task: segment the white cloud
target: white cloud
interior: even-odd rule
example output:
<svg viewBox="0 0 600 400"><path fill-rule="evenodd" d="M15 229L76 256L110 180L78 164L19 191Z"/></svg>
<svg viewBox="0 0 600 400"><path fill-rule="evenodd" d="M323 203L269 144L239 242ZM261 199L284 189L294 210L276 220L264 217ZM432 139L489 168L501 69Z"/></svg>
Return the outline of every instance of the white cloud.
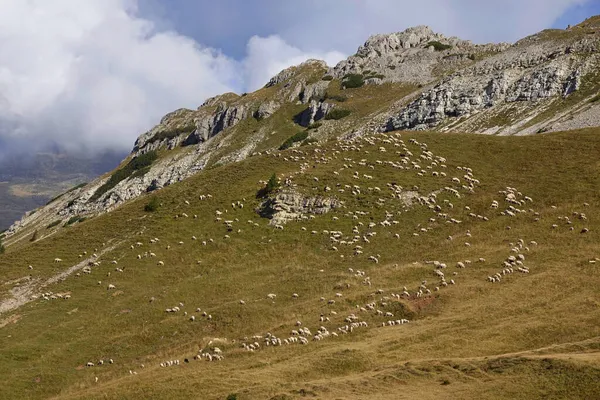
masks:
<svg viewBox="0 0 600 400"><path fill-rule="evenodd" d="M41 140L52 139L64 146L130 147L136 136L153 125L164 113L180 107L196 107L206 97L240 87L237 63L215 50L202 47L192 40L173 32L154 32L152 22L135 17L135 2L124 0L70 0L44 1L1 0L0 20L0 114L10 118L13 129L4 129L4 135L30 135Z"/></svg>
<svg viewBox="0 0 600 400"><path fill-rule="evenodd" d="M307 53L296 47L290 45L278 36L274 35L264 38L256 36L251 37L247 45L247 56L244 61L244 69L246 76L245 83L248 90L253 91L261 87L267 83L269 79L282 70L291 66L299 64L308 59L320 59L326 61L328 65L333 66L346 57L343 53L335 51Z"/></svg>

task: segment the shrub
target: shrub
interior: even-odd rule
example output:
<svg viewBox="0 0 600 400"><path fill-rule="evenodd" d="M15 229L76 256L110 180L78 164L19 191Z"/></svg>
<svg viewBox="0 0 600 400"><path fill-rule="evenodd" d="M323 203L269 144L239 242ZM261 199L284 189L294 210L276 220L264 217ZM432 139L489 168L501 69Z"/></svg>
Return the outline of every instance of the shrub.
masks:
<svg viewBox="0 0 600 400"><path fill-rule="evenodd" d="M233 393L232 393L227 396L226 400L237 400L237 394Z"/></svg>
<svg viewBox="0 0 600 400"><path fill-rule="evenodd" d="M259 198L264 198L278 189L280 185L275 173L273 173L267 182L265 186L257 191L256 197Z"/></svg>
<svg viewBox="0 0 600 400"><path fill-rule="evenodd" d="M329 99L340 102L345 102L347 99L347 97L343 95L331 95L326 93L325 98L325 99Z"/></svg>
<svg viewBox="0 0 600 400"><path fill-rule="evenodd" d="M306 131L301 131L292 136L285 141L279 148L279 150L283 150L287 149L293 145L294 143L303 141L304 140L308 137L308 132Z"/></svg>
<svg viewBox="0 0 600 400"><path fill-rule="evenodd" d="M195 125L188 125L174 128L158 132L147 141L150 143L167 139L168 140L172 139L184 133L190 134L196 130Z"/></svg>
<svg viewBox="0 0 600 400"><path fill-rule="evenodd" d="M79 216L72 216L65 224L65 226L68 226L73 224L81 220Z"/></svg>
<svg viewBox="0 0 600 400"><path fill-rule="evenodd" d="M351 111L346 109L339 109L335 108L329 112L324 118L324 119L329 120L338 120L343 118L351 114Z"/></svg>
<svg viewBox="0 0 600 400"><path fill-rule="evenodd" d="M333 76L329 75L326 75L321 78L324 81L331 81L333 80Z"/></svg>
<svg viewBox="0 0 600 400"><path fill-rule="evenodd" d="M149 212L153 212L157 211L160 206L160 205L159 201L157 197L154 197L150 199L150 200L144 207L144 211Z"/></svg>
<svg viewBox="0 0 600 400"><path fill-rule="evenodd" d="M127 165L113 173L107 182L98 188L88 201L95 201L108 191L116 186L117 184L133 175L136 177L140 177L149 171L150 166L158 157L156 151L150 151L150 152L143 154L132 159Z"/></svg>
<svg viewBox="0 0 600 400"><path fill-rule="evenodd" d="M2 243L2 239L0 236L0 254L3 254L5 252L5 248L3 244Z"/></svg>
<svg viewBox="0 0 600 400"><path fill-rule="evenodd" d="M63 220L57 220L48 225L46 229L50 229L54 227L59 225L62 221Z"/></svg>
<svg viewBox="0 0 600 400"><path fill-rule="evenodd" d="M322 126L322 123L320 122L315 122L311 124L306 128L309 130L313 129L317 129Z"/></svg>
<svg viewBox="0 0 600 400"><path fill-rule="evenodd" d="M444 44L438 41L431 41L427 43L427 47L431 46L433 47L435 51L441 51L446 50L451 48L453 46L446 44Z"/></svg>
<svg viewBox="0 0 600 400"><path fill-rule="evenodd" d="M356 88L360 87L364 85L364 78L362 74L348 74L343 78L342 83L342 87L345 88Z"/></svg>

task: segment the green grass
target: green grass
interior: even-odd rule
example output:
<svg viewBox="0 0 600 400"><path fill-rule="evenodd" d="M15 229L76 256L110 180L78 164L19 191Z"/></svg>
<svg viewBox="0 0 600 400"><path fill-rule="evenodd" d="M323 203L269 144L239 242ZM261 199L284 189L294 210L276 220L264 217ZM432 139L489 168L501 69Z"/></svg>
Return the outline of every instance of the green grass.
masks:
<svg viewBox="0 0 600 400"><path fill-rule="evenodd" d="M10 245L0 259L1 299L14 286L3 284L30 274L41 281L83 260L78 255L117 246L99 258L103 263L88 274L74 275L43 289L54 293L71 292L71 300L36 300L0 317L18 319L0 328L0 376L9 377L0 388L0 398L87 398L225 398L234 392L240 399L285 398L397 398L398 393L421 398L593 398L599 377L599 272L588 260L599 257L597 245L600 175L598 129L575 132L519 137L424 133L391 133L386 136L402 139L427 174L419 177L417 169L396 169L386 161L400 162L402 150L380 135L354 145L335 141L277 152L206 170L184 181L32 243L26 240ZM308 196L333 196L345 202L344 207L303 221L289 222L282 231L271 228L255 211L263 200L254 197L273 170L277 179L291 176L297 191ZM322 324L332 331L352 312L370 324L368 329L302 346L264 347L252 354L239 348L245 337L269 332L286 338L297 319L314 331ZM382 310L411 318L409 325L381 328L384 317L357 311L356 306L381 299L373 292L383 288L383 296L401 292L406 285L412 293L425 278L432 286L436 280L426 259L448 262L447 274L458 281L424 300L390 300ZM451 184L452 176L464 177L458 167L469 166L480 183L472 194L460 189L461 199L444 190L437 194L437 205L462 224L448 224L425 205L404 206L391 196L387 184L392 182L425 195ZM497 270L518 238L540 243L525 254L531 274L512 274L496 285L484 280ZM498 192L511 185L534 200L523 207L541 213L537 223L531 211L508 218L489 208L494 198L507 206ZM179 367L162 368L157 365L164 360L189 358L216 338L226 338L223 362L192 361ZM324 230L338 230L350 238L355 225L362 233L377 231L369 243L361 241L364 255L354 255L354 246L337 244L338 252ZM428 166L418 145L408 142L412 138L425 143L435 155L445 157L447 168ZM190 322L183 311L194 314L197 306L214 317ZM374 285L364 285L347 268L364 270ZM116 360L114 365L77 368L100 358ZM162 206L154 212L144 212L144 205L157 196ZM361 195L337 191L345 185L360 185ZM400 223L387 227L378 225L391 212ZM453 268L457 260L473 259L474 263L464 269ZM182 313L165 313L163 309L183 302ZM489 218L487 222L469 217L466 207ZM574 232L558 217L567 215L573 220ZM356 220L347 214L356 210L370 212ZM381 254L378 265L368 261L367 255ZM573 217L574 211L587 213L587 221ZM446 171L447 177L433 176L432 170ZM331 317L331 322L319 322L321 313ZM318 300L336 298L333 307ZM267 301L266 293L277 293L275 301ZM244 209L230 206L236 200L244 203ZM136 257L152 250L157 257ZM591 228L587 235L578 233L583 226ZM209 193L213 197L201 201L198 195ZM116 285L116 291L105 290L109 283ZM231 232L223 220L233 220ZM112 260L125 272L116 272ZM308 168L296 175L304 162Z"/></svg>

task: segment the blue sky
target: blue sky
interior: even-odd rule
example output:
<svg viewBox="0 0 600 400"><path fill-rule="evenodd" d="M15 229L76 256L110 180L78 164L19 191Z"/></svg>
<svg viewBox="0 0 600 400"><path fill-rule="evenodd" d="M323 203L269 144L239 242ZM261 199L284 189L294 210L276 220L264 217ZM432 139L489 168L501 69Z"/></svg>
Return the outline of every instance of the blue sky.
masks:
<svg viewBox="0 0 600 400"><path fill-rule="evenodd" d="M570 24L577 24L587 17L600 14L600 0L579 1L515 1L507 0L491 2L487 0L456 1L452 0L411 2L399 0L386 1L338 0L301 1L291 0L221 0L217 1L197 0L140 0L139 5L140 14L154 21L163 28L173 29L205 45L221 49L233 58L240 59L245 58L247 41L253 36L279 35L292 45L303 47L303 33L295 26L334 32L337 24L345 27L359 33L351 36L342 28L338 35L322 36L319 44L311 40L306 45L312 50L337 50L347 54L353 52L370 34L400 31L410 26L426 24L448 35L456 35L475 42L504 41L511 42L544 28L563 28ZM378 19L375 3L388 3L392 15ZM394 16L395 4L404 4L405 14L400 17ZM433 11L435 3L451 5L440 10L442 22L437 13ZM526 17L526 27L514 27L520 14ZM373 10L372 14L358 14L369 8ZM456 18L454 14L463 14L466 18ZM313 14L324 13L325 19ZM532 5L529 9L523 6L528 3ZM423 2L424 7L414 6ZM411 6L418 9L411 12ZM345 8L351 12L341 12Z"/></svg>
<svg viewBox="0 0 600 400"><path fill-rule="evenodd" d="M600 0L594 0L582 5L575 5L568 8L551 26L555 28L564 29L568 24L574 25L591 16L600 15Z"/></svg>
<svg viewBox="0 0 600 400"><path fill-rule="evenodd" d="M549 27L563 28L600 12L600 0L226 0L0 0L0 151L0 155L25 143L28 149L33 145L57 144L75 149L130 149L136 137L156 124L164 114L179 108L196 108L208 97L230 91L239 93L258 89L281 70L310 58L322 59L332 66L354 52L371 34L395 32L417 25L427 25L448 36L453 35L479 43L504 41L510 42Z"/></svg>

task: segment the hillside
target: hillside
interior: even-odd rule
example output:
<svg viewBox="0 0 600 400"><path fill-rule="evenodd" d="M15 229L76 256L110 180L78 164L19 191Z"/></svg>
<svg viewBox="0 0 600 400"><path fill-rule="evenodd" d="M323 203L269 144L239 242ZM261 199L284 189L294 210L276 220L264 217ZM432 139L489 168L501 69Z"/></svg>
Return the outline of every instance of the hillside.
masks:
<svg viewBox="0 0 600 400"><path fill-rule="evenodd" d="M411 133L381 134L349 142L336 142L250 158L242 163L213 168L111 212L60 231L43 241L12 245L0 259L4 292L0 370L11 381L0 389L5 399L18 392L30 398L202 397L223 399L230 393L240 393L239 398L299 398L311 393L320 398L398 397L398 390L407 395L506 398L525 392L528 398L588 398L598 390L600 317L597 230L599 164L591 159L600 149L599 130L524 137L498 137L457 134ZM272 170L282 179L291 177L286 189L298 195L336 198L340 205L324 214L307 214L279 230L255 213L263 201L254 197ZM265 346L267 331L281 339L289 338L297 320L311 331L306 345ZM338 330L352 314L369 324L344 335ZM503 260L523 253L529 273L518 272L518 266L502 267ZM192 360L197 351L213 353L217 346L223 351L224 361ZM312 339L320 325L339 334L316 341ZM443 271L449 286L443 286L432 260L447 264ZM156 212L144 212L144 205L155 196L161 205ZM85 363L101 360L114 359L114 364L84 368ZM408 318L407 325L380 327L384 322ZM261 347L246 352L241 345L258 341ZM159 363L179 359L179 366L161 367ZM487 277L499 272L503 279L492 284ZM73 264L70 275L57 276ZM376 308L395 316L376 315ZM359 310L372 302L375 310ZM472 170L472 187L465 178ZM416 294L424 280L423 296ZM180 312L164 312L178 305ZM503 267L515 270L503 276Z"/></svg>
<svg viewBox="0 0 600 400"><path fill-rule="evenodd" d="M600 392L600 253L598 246L600 199L600 129L594 119L600 82L595 75L600 36L597 17L564 31L546 31L513 44L479 45L437 34L424 27L370 38L355 55L331 68L316 60L282 71L259 91L240 95L229 93L208 100L196 110L180 109L164 117L156 127L138 137L131 154L115 171L64 194L15 224L4 234L5 253L0 255L0 376L6 377L0 389L0 398L61 399L181 398L222 399L343 399L461 398L594 399ZM489 92L479 85L503 69L503 90ZM491 95L480 103L471 101L480 90Z"/></svg>

